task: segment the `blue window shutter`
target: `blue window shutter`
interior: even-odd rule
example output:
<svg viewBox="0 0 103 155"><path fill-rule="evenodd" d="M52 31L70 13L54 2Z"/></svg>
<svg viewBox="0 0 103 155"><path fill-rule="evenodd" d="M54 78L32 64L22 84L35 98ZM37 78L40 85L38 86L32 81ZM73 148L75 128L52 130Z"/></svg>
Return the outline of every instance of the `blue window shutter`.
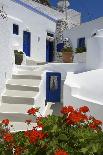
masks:
<svg viewBox="0 0 103 155"><path fill-rule="evenodd" d="M79 38L78 41L78 45L77 46L78 48L83 47L85 47L85 38Z"/></svg>
<svg viewBox="0 0 103 155"><path fill-rule="evenodd" d="M15 24L13 24L13 34L14 34L18 35L19 33L19 26Z"/></svg>

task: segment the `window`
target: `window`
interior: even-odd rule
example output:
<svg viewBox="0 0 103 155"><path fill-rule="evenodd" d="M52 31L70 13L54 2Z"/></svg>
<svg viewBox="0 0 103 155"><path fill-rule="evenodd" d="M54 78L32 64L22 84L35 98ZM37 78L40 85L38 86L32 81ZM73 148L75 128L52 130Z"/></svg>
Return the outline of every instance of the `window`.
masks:
<svg viewBox="0 0 103 155"><path fill-rule="evenodd" d="M19 26L15 24L13 24L13 34L14 34L18 35L19 33Z"/></svg>
<svg viewBox="0 0 103 155"><path fill-rule="evenodd" d="M85 47L85 38L79 38L77 42L77 46L78 48Z"/></svg>

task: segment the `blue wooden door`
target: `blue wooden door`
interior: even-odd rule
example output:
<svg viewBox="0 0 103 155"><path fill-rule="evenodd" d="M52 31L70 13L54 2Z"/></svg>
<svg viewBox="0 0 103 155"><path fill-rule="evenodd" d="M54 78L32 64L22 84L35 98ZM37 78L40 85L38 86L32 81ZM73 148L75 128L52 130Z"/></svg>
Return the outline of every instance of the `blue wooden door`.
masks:
<svg viewBox="0 0 103 155"><path fill-rule="evenodd" d="M31 37L31 33L26 31L24 31L23 34L23 52L25 52L26 56L30 56L30 51Z"/></svg>
<svg viewBox="0 0 103 155"><path fill-rule="evenodd" d="M46 62L52 62L53 60L53 53L54 47L53 42L51 42L47 40L46 43Z"/></svg>
<svg viewBox="0 0 103 155"><path fill-rule="evenodd" d="M46 75L46 102L60 102L61 100L61 73L53 72L47 72Z"/></svg>

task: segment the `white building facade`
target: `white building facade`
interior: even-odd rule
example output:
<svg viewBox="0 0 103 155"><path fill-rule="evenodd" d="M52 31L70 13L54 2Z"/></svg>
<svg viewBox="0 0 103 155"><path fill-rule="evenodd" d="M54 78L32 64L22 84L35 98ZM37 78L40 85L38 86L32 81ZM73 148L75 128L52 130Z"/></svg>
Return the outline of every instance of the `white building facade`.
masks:
<svg viewBox="0 0 103 155"><path fill-rule="evenodd" d="M85 45L87 45L87 39L89 39L92 35L96 33L97 30L102 29L103 29L103 17L99 18L98 18L89 22L83 23L80 25L73 28L69 30L69 29L65 31L64 32L64 38L68 38L68 37L70 38L74 49L78 47L78 40L81 38L85 38Z"/></svg>
<svg viewBox="0 0 103 155"><path fill-rule="evenodd" d="M58 19L65 18L64 14L47 6L42 5L38 3L25 0L1 0L0 3L0 8L1 10L3 6L3 9L6 13L8 18L7 19L7 20L0 18L0 34L1 38L0 40L1 44L0 47L1 55L0 60L1 58L0 65L0 80L1 78L0 84L1 82L0 88L0 92L1 94L4 89L6 80L10 78L11 78L13 68L14 64L14 50L22 51L28 56L32 57L35 61L40 62L46 62L53 61L53 58L50 60L47 58L53 56L53 53L47 53L48 52L47 47L47 38L52 36L54 37L55 36L56 26L56 22ZM77 20L78 21L74 20L77 25L80 24L80 13L70 9L68 12L69 18L74 19L75 15ZM54 53L53 48L52 48L52 52ZM54 42L53 40L52 46L53 46Z"/></svg>

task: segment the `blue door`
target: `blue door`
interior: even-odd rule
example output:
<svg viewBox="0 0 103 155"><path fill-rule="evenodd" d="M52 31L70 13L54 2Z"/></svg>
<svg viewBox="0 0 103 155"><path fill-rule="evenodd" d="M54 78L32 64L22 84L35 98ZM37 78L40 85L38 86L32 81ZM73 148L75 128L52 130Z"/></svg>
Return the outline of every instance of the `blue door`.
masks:
<svg viewBox="0 0 103 155"><path fill-rule="evenodd" d="M31 37L31 33L26 31L24 31L23 34L23 52L25 52L26 56L30 56L30 51Z"/></svg>
<svg viewBox="0 0 103 155"><path fill-rule="evenodd" d="M53 46L54 43L47 40L46 41L46 62L52 62L53 60L53 56L54 44Z"/></svg>
<svg viewBox="0 0 103 155"><path fill-rule="evenodd" d="M53 72L47 72L46 75L46 102L60 102L61 100L61 73Z"/></svg>

